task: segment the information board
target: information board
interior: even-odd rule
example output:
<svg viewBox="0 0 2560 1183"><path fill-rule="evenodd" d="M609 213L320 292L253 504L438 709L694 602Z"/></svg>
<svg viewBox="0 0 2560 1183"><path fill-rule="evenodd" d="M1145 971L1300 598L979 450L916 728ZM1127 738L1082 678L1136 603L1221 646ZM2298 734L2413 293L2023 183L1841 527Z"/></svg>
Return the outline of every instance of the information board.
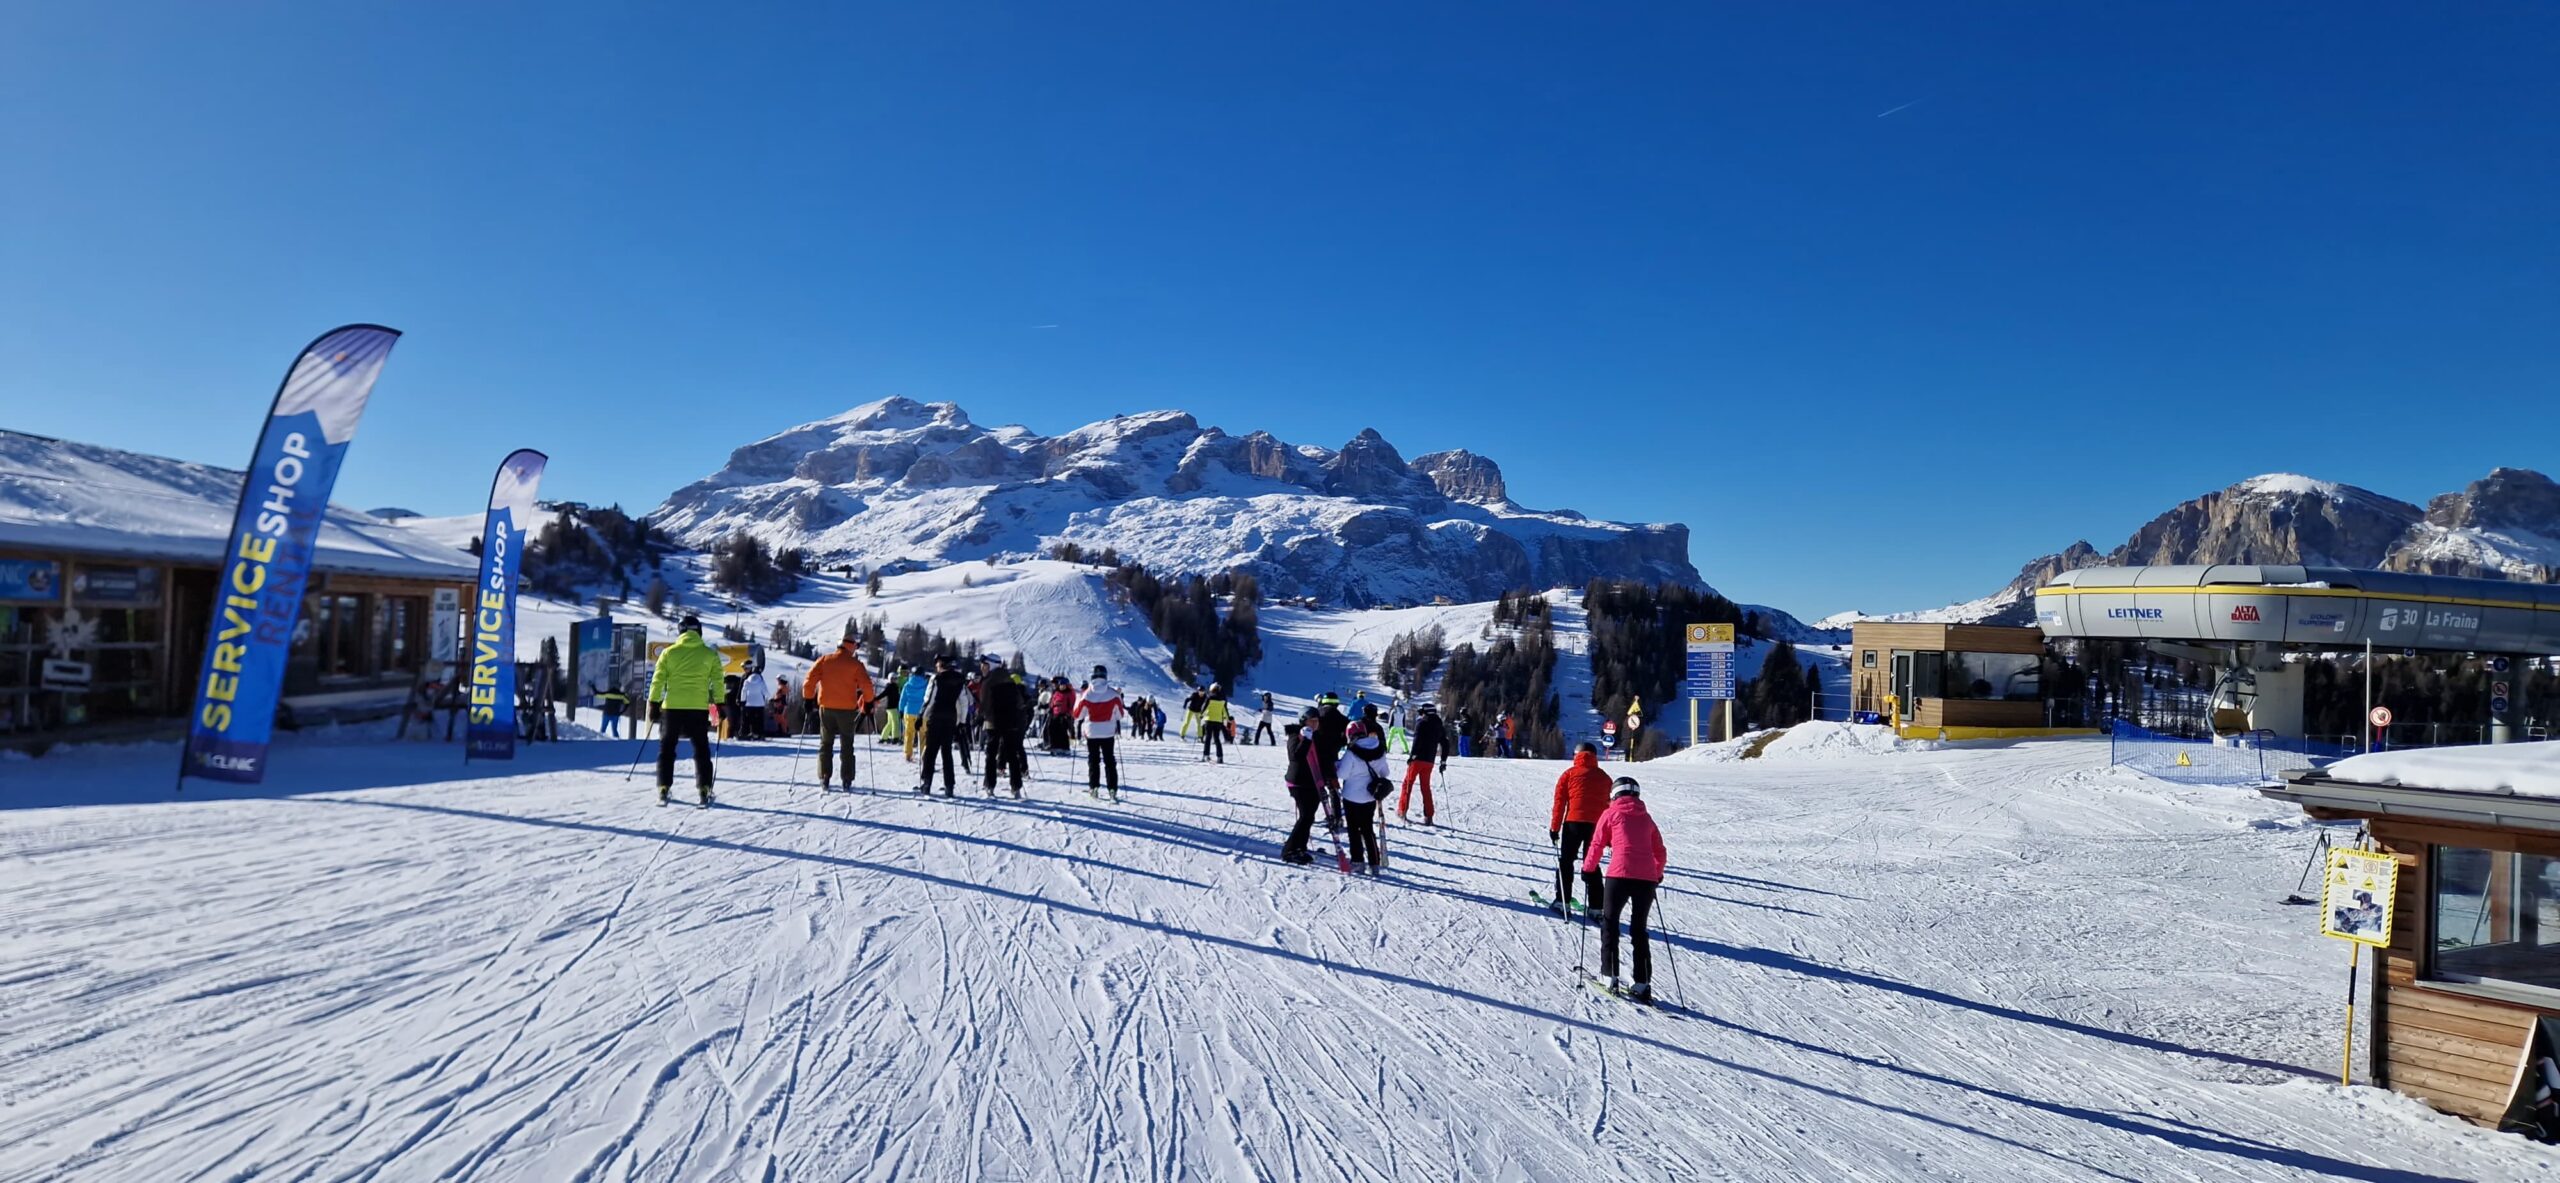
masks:
<svg viewBox="0 0 2560 1183"><path fill-rule="evenodd" d="M1686 663L1683 687L1684 696L1692 699L1729 700L1735 697L1735 625L1728 624L1690 624L1686 632Z"/></svg>

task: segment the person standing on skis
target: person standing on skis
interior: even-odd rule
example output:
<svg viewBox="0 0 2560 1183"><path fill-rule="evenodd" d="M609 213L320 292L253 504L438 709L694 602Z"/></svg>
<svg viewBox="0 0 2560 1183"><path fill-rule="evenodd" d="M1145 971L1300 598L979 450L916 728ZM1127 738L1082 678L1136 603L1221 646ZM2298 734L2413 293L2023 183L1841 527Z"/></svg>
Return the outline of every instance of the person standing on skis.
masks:
<svg viewBox="0 0 2560 1183"><path fill-rule="evenodd" d="M1075 693L1064 675L1056 675L1048 691L1049 712L1044 740L1047 748L1054 754L1067 754L1071 747L1071 725L1074 715Z"/></svg>
<svg viewBox="0 0 2560 1183"><path fill-rule="evenodd" d="M1364 724L1352 724L1347 733L1347 746L1338 763L1336 772L1349 833L1349 857L1355 868L1364 866L1371 875L1378 874L1382 861L1375 830L1376 809L1392 781L1381 733Z"/></svg>
<svg viewBox="0 0 2560 1183"><path fill-rule="evenodd" d="M1254 743L1259 744L1268 744L1274 742L1273 722L1274 708L1273 692L1267 691L1260 692L1260 704L1259 721L1254 733Z"/></svg>
<svg viewBox="0 0 2560 1183"><path fill-rule="evenodd" d="M959 741L959 717L962 699L968 694L966 676L958 671L952 658L947 655L936 658L934 672L924 683L923 699L916 717L922 721L924 759L916 791L920 794L930 794L935 760L938 754L942 764L943 796L951 796L955 793L954 747Z"/></svg>
<svg viewBox="0 0 2560 1183"><path fill-rule="evenodd" d="M1318 767L1313 738L1305 729L1313 720L1311 710L1308 717L1286 725L1284 785L1297 812L1292 827L1282 846L1281 857L1284 861L1302 865L1313 861L1308 846L1317 809L1324 799L1324 775Z"/></svg>
<svg viewBox="0 0 2560 1183"><path fill-rule="evenodd" d="M721 685L726 659L702 640L700 619L689 613L680 620L678 640L660 654L654 669L648 694L650 720L660 725L660 746L656 769L660 804L668 803L673 783L676 746L680 739L691 741L700 804L707 807L713 800L714 773L710 734L709 711L716 688Z"/></svg>
<svg viewBox="0 0 2560 1183"><path fill-rule="evenodd" d="M1633 984L1624 991L1627 997L1640 1002L1650 1002L1649 914L1667 867L1667 849L1659 831L1642 802L1639 783L1622 775L1614 780L1610 802L1593 831L1582 861L1585 878L1602 874L1602 855L1608 854L1602 897L1601 973L1612 993L1620 992L1618 948L1621 912L1630 912Z"/></svg>
<svg viewBox="0 0 2560 1183"><path fill-rule="evenodd" d="M1329 788L1339 789L1336 772L1341 753L1347 744L1347 733L1351 720L1343 714L1338 697L1330 692L1319 696L1314 731L1320 766Z"/></svg>
<svg viewBox="0 0 2560 1183"><path fill-rule="evenodd" d="M1213 684L1205 694L1201 711L1202 733L1202 761L1208 761L1214 757L1216 763L1223 765L1229 722L1229 704L1222 684Z"/></svg>
<svg viewBox="0 0 2560 1183"><path fill-rule="evenodd" d="M739 729L747 739L766 739L765 724L769 715L770 701L770 689L761 667L750 671L741 684L740 699L742 709Z"/></svg>
<svg viewBox="0 0 2560 1183"><path fill-rule="evenodd" d="M917 750L923 738L921 725L927 699L933 680L933 672L920 668L911 673L901 690L897 705L900 716L901 740L905 761L914 763Z"/></svg>
<svg viewBox="0 0 2560 1183"><path fill-rule="evenodd" d="M1019 800L1028 769L1024 738L1030 722L1030 693L1000 660L990 655L980 658L985 671L979 685L979 711L985 734L985 767L982 784L988 796L993 797L1000 771L1009 777L1012 796Z"/></svg>
<svg viewBox="0 0 2560 1183"><path fill-rule="evenodd" d="M1191 730L1201 722L1203 708L1207 694L1195 685L1180 704L1182 712L1177 731L1177 737L1186 740L1190 738Z"/></svg>
<svg viewBox="0 0 2560 1183"><path fill-rule="evenodd" d="M817 763L819 784L823 791L832 779L834 749L841 747L844 791L852 791L856 774L856 742L864 713L873 705L874 684L858 653L858 633L849 625L839 648L815 662L803 681L802 698L807 710L816 712L819 741Z"/></svg>
<svg viewBox="0 0 2560 1183"><path fill-rule="evenodd" d="M1410 740L1411 746L1398 800L1398 817L1408 819L1412 794L1418 780L1420 784L1425 826L1434 824L1435 810L1432 789L1435 762L1444 771L1448 754L1445 728L1433 704L1423 703L1418 708Z"/></svg>
<svg viewBox="0 0 2560 1183"><path fill-rule="evenodd" d="M1597 747L1586 741L1579 746L1571 766L1558 779L1554 791L1549 833L1551 842L1558 847L1554 905L1568 914L1572 906L1572 877L1598 821L1608 805L1613 781L1599 766ZM1602 892L1601 877L1596 870L1582 873L1585 909L1597 909Z"/></svg>
<svg viewBox="0 0 2560 1183"><path fill-rule="evenodd" d="M889 744L898 742L899 705L902 700L905 686L910 675L905 663L895 663L889 667L885 681L885 689L878 699L882 716L876 734L880 743Z"/></svg>
<svg viewBox="0 0 2560 1183"><path fill-rule="evenodd" d="M1083 693L1075 702L1074 713L1082 722L1087 747L1089 792L1098 796L1107 784L1110 800L1117 803L1120 781L1116 755L1116 741L1124 705L1118 691L1107 680L1107 668L1097 664Z"/></svg>

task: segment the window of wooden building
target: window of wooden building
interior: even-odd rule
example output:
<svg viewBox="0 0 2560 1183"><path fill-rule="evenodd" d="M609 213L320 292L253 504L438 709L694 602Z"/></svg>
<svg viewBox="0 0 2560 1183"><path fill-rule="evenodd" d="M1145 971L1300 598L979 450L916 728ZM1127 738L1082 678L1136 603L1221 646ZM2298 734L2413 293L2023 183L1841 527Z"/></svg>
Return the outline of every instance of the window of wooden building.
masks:
<svg viewBox="0 0 2560 1183"><path fill-rule="evenodd" d="M2547 1006L2560 1005L2560 858L2531 853L2442 845L2431 848L2430 911L2433 937L2427 976L2433 980L2475 985Z"/></svg>

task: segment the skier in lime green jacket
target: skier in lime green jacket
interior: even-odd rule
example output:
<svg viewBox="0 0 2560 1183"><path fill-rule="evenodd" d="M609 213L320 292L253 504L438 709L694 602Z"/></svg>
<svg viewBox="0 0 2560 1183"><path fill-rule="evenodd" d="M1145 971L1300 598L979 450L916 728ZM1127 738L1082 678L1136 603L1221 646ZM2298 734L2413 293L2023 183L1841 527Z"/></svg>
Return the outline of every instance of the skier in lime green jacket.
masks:
<svg viewBox="0 0 2560 1183"><path fill-rule="evenodd" d="M702 640L700 619L689 613L680 622L678 640L658 656L649 691L651 721L660 723L660 748L656 769L660 804L667 804L673 783L677 743L681 739L691 739L700 804L707 808L712 802L714 777L709 727L709 706L721 688L727 660Z"/></svg>

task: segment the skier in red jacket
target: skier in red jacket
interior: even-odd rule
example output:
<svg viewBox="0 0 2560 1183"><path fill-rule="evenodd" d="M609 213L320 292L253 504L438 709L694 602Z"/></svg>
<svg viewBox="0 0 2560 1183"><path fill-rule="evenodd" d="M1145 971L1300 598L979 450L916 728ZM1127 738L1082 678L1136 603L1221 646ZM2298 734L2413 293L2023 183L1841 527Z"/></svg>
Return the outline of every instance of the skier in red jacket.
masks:
<svg viewBox="0 0 2560 1183"><path fill-rule="evenodd" d="M1641 1003L1651 1001L1648 916L1666 869L1668 849L1642 801L1638 781L1623 776L1614 780L1610 803L1594 829L1581 863L1586 880L1601 873L1602 853L1609 855L1602 895L1601 971L1611 992L1619 992L1618 945L1621 912L1631 911L1633 985L1625 990L1626 996Z"/></svg>
<svg viewBox="0 0 2560 1183"><path fill-rule="evenodd" d="M1565 911L1572 907L1572 875L1597 822L1608 805L1612 779L1599 767L1597 747L1587 742L1579 745L1572 765L1559 778L1555 786L1549 832L1551 843L1559 845L1554 906ZM1595 871L1583 873L1584 908L1598 909L1602 890L1601 876Z"/></svg>

